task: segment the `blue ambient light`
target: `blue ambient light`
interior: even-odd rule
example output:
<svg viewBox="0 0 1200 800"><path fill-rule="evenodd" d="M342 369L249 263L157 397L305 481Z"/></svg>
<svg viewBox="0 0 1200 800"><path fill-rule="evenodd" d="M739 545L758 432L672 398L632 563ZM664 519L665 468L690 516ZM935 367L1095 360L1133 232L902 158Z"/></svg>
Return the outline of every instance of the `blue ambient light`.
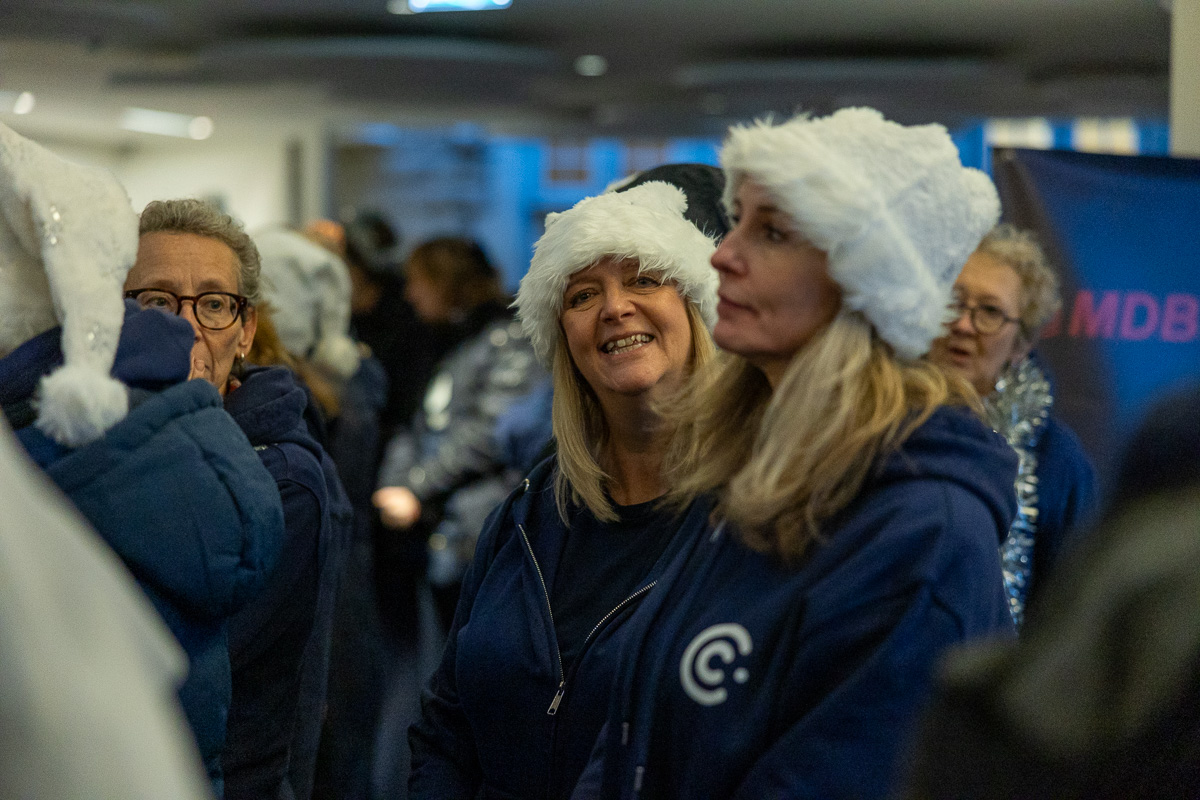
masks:
<svg viewBox="0 0 1200 800"><path fill-rule="evenodd" d="M393 0L387 5L393 13L417 13L447 11L476 11L504 9L511 5L512 0L406 0ZM398 6L406 8L401 11L396 10Z"/></svg>

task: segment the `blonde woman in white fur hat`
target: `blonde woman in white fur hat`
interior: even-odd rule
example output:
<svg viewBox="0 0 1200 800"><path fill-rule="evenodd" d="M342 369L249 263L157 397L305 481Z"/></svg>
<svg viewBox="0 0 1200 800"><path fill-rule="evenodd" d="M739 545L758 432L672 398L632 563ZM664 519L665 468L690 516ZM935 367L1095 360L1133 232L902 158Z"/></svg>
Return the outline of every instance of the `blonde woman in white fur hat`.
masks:
<svg viewBox="0 0 1200 800"><path fill-rule="evenodd" d="M922 358L943 325L955 275L999 213L997 195L986 175L961 167L957 151L942 126L901 127L869 109L847 109L825 118L734 128L722 149L726 201L735 225L711 259L721 279L715 341L726 352L682 394L673 415L683 427L673 465L674 493L681 502L710 491L719 499L712 535L695 538L632 619L601 751L577 795L610 798L884 797L919 713L938 654L966 638L1012 635L996 548L1012 517L1015 459L1005 444L976 417L978 401L967 382Z"/></svg>
<svg viewBox="0 0 1200 800"><path fill-rule="evenodd" d="M708 263L715 244L705 233L720 235L720 173L710 167L670 164L642 176L640 185L586 199L564 213L550 216L515 304L538 357L554 371L553 425L559 453L541 464L488 521L467 574L441 666L424 693L421 718L410 731L413 760L408 794L413 800L480 797L568 798L603 722L618 647L628 613L646 598L672 553L689 536L703 530L708 508L700 503L681 513L658 505L667 488L659 471L669 442L653 402L676 388L714 352L707 328L714 318L716 277Z"/></svg>

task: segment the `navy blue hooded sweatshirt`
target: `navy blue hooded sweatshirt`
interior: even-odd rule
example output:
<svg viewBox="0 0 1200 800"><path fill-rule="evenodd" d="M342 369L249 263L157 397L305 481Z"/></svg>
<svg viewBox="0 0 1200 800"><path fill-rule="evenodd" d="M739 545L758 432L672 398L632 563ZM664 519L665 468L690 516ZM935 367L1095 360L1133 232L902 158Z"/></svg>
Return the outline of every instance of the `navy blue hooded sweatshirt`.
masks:
<svg viewBox="0 0 1200 800"><path fill-rule="evenodd" d="M231 619L230 652L233 674L233 695L224 760L227 799L285 800L310 796L326 684L331 620L339 567L352 522L350 506L331 460L311 434L305 419L308 397L291 372L283 367L249 368L238 387L226 393L225 407L248 438L275 482L283 504L285 535L279 561L261 594Z"/></svg>
<svg viewBox="0 0 1200 800"><path fill-rule="evenodd" d="M130 387L131 409L127 417L96 441L73 451L55 443L32 424L31 405L38 379L62 362L59 328L34 337L0 362L0 400L23 445L128 567L188 656L190 671L178 694L218 798L222 792L220 761L231 694L227 619L256 595L277 558L283 533L283 517L277 490L244 435L224 411L218 391L208 382L188 379L193 332L186 320L153 311L139 311L133 301L126 301L126 315L112 374Z"/></svg>
<svg viewBox="0 0 1200 800"><path fill-rule="evenodd" d="M481 798L567 798L586 763L604 720L619 647L630 612L651 593L648 589L688 536L702 530L711 506L698 502L687 512L661 557L634 594L619 605L591 632L577 657L564 671L548 600L567 535L554 500L555 457L543 461L516 492L489 517L464 580L460 599L440 666L422 696L422 718L409 729L413 760L408 795L413 800L471 800Z"/></svg>
<svg viewBox="0 0 1200 800"><path fill-rule="evenodd" d="M763 800L767 798L885 798L928 692L935 663L946 647L976 637L1015 635L1002 586L998 545L1015 512L1016 456L1001 438L965 412L942 408L916 430L900 451L888 456L856 500L825 527L825 536L798 569L785 567L771 556L749 550L726 525L701 538L668 569L656 590L630 621L605 733L574 797Z"/></svg>

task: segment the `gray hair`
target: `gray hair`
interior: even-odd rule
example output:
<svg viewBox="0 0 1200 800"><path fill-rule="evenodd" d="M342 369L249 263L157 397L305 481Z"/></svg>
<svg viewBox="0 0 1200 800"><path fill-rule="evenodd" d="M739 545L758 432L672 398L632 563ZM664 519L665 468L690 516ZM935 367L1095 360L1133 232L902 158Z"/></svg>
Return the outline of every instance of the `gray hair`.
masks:
<svg viewBox="0 0 1200 800"><path fill-rule="evenodd" d="M1024 338L1028 341L1034 340L1042 327L1051 319L1061 306L1059 278L1047 259L1045 253L1032 232L1004 223L997 226L985 236L978 247L978 251L991 256L1011 267L1017 274L1021 284L1021 295L1019 313L1020 327Z"/></svg>
<svg viewBox="0 0 1200 800"><path fill-rule="evenodd" d="M261 273L260 256L256 246L241 224L209 203L198 199L187 198L158 201L151 201L140 214L139 236L155 232L184 233L216 239L231 248L238 262L238 292L247 298L252 306L262 301L260 281Z"/></svg>

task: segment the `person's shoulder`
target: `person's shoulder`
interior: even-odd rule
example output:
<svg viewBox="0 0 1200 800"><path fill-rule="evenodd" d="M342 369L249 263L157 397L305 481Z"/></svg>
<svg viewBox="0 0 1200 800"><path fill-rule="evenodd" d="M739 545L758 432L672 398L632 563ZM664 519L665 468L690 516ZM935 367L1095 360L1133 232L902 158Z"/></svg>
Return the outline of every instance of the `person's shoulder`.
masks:
<svg viewBox="0 0 1200 800"><path fill-rule="evenodd" d="M287 480L302 485L317 495L319 499L323 499L326 493L326 480L319 460L310 448L296 442L284 441L254 447L263 464L278 484Z"/></svg>
<svg viewBox="0 0 1200 800"><path fill-rule="evenodd" d="M967 408L945 406L937 409L915 429L897 450L886 457L869 485L876 489L889 488L896 493L897 501L914 503L924 495L933 503L940 497L953 496L952 487L957 487L980 499L1000 517L1010 517L1015 511L1013 485L1017 472L1018 458L1002 437L993 431Z"/></svg>
<svg viewBox="0 0 1200 800"><path fill-rule="evenodd" d="M200 378L171 386L161 391L145 395L145 399L133 407L127 417L111 429L101 441L113 447L131 447L150 437L167 433L177 428L196 425L212 429L217 433L236 430L236 427L223 411L221 396L215 387Z"/></svg>
<svg viewBox="0 0 1200 800"><path fill-rule="evenodd" d="M1051 460L1074 467L1078 471L1085 471L1089 473L1093 471L1090 459L1076 433L1062 421L1053 416L1046 418L1044 429L1036 448L1043 461Z"/></svg>

